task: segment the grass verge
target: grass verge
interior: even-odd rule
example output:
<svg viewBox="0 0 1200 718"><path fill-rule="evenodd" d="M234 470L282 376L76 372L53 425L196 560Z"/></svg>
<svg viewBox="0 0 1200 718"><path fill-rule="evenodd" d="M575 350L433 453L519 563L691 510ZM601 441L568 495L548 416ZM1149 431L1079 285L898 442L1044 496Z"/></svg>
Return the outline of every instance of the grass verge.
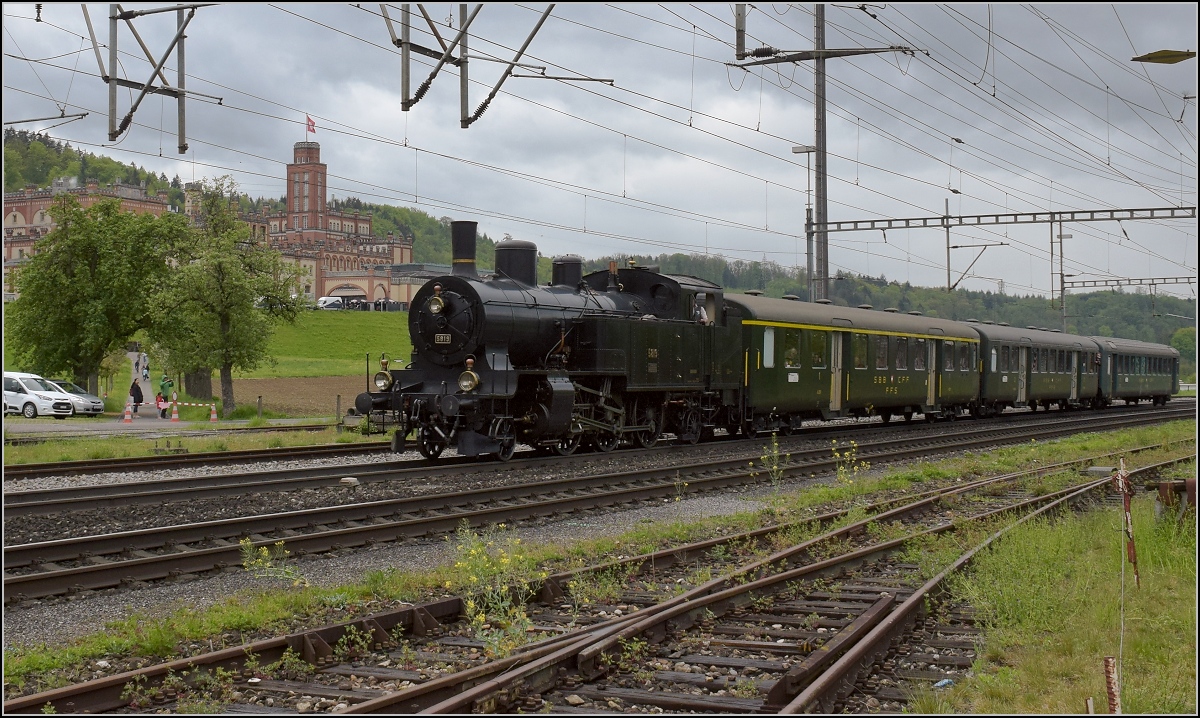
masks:
<svg viewBox="0 0 1200 718"><path fill-rule="evenodd" d="M166 440L132 437L121 437L64 439L5 447L3 461L6 466L50 462L138 457L154 455L154 449L164 446ZM227 432L219 436L176 437L169 440L172 447L181 446L191 453L232 451L339 443L380 442L380 435L367 436L349 429L339 433L334 426L322 431L284 432L266 434L255 432ZM210 424L203 424L198 428L208 428ZM185 424L173 425L188 428Z"/></svg>
<svg viewBox="0 0 1200 718"><path fill-rule="evenodd" d="M1051 522L1037 521L1016 529L975 562L973 573L954 582L953 593L971 603L984 621L988 646L971 677L925 708L958 713L1083 713L1089 696L1099 709L1106 705L1103 657L1120 655L1123 641L1122 709L1127 713L1196 713L1196 512L1190 511L1183 522L1155 518L1153 495L1141 495L1133 500L1133 519L1141 587L1135 585L1132 567L1124 561L1125 544L1121 511L1116 506Z"/></svg>
<svg viewBox="0 0 1200 718"><path fill-rule="evenodd" d="M87 671L88 662L101 657L138 657L148 663L168 656L189 655L199 648L222 647L382 611L404 601L417 602L455 593L481 580L479 563L452 561L431 571L416 572L390 567L368 572L360 581L336 587L279 587L279 581L254 591L246 591L204 608L185 606L163 617L136 616L110 624L104 632L78 639L65 646L18 646L4 650L6 697L60 685ZM855 480L774 494L768 509L688 522L643 523L618 536L589 539L568 544L525 545L511 559L530 570L555 572L775 523L800 518L834 508L969 479L973 475L993 474L1166 441L1195 438L1195 421L1183 421L1142 429L1076 436L1052 442L1034 443L866 475ZM1190 571L1183 565L1184 581L1192 585L1190 611L1195 611L1195 539L1193 527ZM1144 465L1164 458L1161 452L1149 452L1127 459L1127 465ZM743 546L748 555L759 555L782 546ZM1147 624L1158 619L1152 603L1146 603ZM1193 619L1191 666L1192 683L1195 675ZM1176 665L1156 665L1154 671L1176 671ZM1007 712L993 705L980 711ZM1069 706L1066 712L1078 712L1078 706ZM1105 587L1091 586L1111 595Z"/></svg>

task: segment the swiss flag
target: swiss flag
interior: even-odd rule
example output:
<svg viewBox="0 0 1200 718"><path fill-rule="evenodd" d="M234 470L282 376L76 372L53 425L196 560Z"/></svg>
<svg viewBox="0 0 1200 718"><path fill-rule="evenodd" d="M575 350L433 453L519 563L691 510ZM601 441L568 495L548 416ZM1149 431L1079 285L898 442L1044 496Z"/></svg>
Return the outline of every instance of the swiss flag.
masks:
<svg viewBox="0 0 1200 718"><path fill-rule="evenodd" d="M315 121L311 117L306 115L307 129L307 133L314 133L314 135L316 131L315 126Z"/></svg>

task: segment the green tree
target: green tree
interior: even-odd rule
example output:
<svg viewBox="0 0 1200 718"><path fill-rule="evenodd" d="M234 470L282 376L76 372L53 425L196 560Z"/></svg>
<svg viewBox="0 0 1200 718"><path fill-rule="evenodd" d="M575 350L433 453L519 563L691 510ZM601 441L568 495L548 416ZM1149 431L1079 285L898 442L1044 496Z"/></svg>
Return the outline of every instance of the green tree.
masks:
<svg viewBox="0 0 1200 718"><path fill-rule="evenodd" d="M176 256L177 266L156 296L150 339L165 350L170 368L187 373L211 366L219 371L224 415L228 417L236 408L233 392L233 370L252 370L264 361L271 361L266 349L276 321L294 321L303 304L303 296L295 292L300 277L298 268L283 261L280 254L266 244L250 240L249 226L237 219L237 187L230 177L201 182L199 224Z"/></svg>
<svg viewBox="0 0 1200 718"><path fill-rule="evenodd" d="M1179 351L1181 363L1180 372L1181 377L1186 377L1194 376L1196 370L1197 336L1195 327L1185 327L1178 330L1171 336L1170 345Z"/></svg>
<svg viewBox="0 0 1200 718"><path fill-rule="evenodd" d="M186 221L178 215L136 215L122 210L118 199L102 201L84 210L73 195L60 195L48 211L58 226L35 245L35 254L13 271L19 298L5 309L6 332L16 348L14 354L20 365L47 374L70 373L78 384L87 384L90 377L99 374L102 361L148 322L148 299L153 287L164 279L168 270L166 259L174 245L186 234Z"/></svg>

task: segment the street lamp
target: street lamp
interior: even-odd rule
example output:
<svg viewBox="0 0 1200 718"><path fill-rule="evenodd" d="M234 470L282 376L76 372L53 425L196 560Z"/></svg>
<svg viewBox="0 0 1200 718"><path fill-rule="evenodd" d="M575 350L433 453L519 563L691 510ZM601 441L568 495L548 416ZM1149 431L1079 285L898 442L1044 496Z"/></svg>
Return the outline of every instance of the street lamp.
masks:
<svg viewBox="0 0 1200 718"><path fill-rule="evenodd" d="M807 181L806 202L806 222L805 226L807 250L807 275L808 301L813 302L814 278L813 273L814 269L813 254L814 247L813 212L811 197L811 156L818 149L814 145L797 145L792 148L793 154L806 154Z"/></svg>
<svg viewBox="0 0 1200 718"><path fill-rule="evenodd" d="M1161 64L1173 64L1196 57L1197 52L1191 51L1165 50L1160 50L1132 58L1131 61L1140 62L1147 62Z"/></svg>

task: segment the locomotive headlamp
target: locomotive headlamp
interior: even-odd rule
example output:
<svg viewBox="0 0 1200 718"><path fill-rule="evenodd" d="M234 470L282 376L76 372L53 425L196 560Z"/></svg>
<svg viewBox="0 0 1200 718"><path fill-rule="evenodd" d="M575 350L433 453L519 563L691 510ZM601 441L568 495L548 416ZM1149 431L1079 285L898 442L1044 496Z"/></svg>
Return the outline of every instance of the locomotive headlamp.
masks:
<svg viewBox="0 0 1200 718"><path fill-rule="evenodd" d="M461 374L458 380L458 385L461 390L465 392L471 391L478 386L480 382L480 378L473 370L475 359L473 356L468 356L465 360L466 371Z"/></svg>
<svg viewBox="0 0 1200 718"><path fill-rule="evenodd" d="M480 377L473 371L469 369L460 374L458 381L458 386L461 391L466 392L473 390L480 384Z"/></svg>
<svg viewBox="0 0 1200 718"><path fill-rule="evenodd" d="M373 382L379 391L387 391L390 387L392 383L392 378L389 372L385 371L381 371L374 374Z"/></svg>
<svg viewBox="0 0 1200 718"><path fill-rule="evenodd" d="M435 295L428 300L427 307L432 314L439 314L445 309L445 300L440 297Z"/></svg>

